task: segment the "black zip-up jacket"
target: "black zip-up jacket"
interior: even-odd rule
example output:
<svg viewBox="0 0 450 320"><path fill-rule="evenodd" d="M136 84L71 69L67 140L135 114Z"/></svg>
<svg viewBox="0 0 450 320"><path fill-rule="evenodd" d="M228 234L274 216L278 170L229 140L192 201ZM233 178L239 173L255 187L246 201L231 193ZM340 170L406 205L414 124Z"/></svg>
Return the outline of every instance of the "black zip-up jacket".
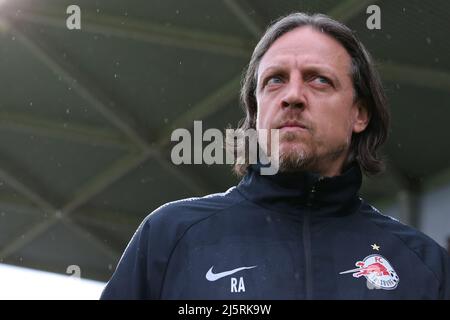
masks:
<svg viewBox="0 0 450 320"><path fill-rule="evenodd" d="M253 166L237 187L232 188L225 193L173 202L162 206L149 215L140 226L125 251L114 274L102 294L102 299L450 299L450 258L446 251L426 235L382 214L359 198L358 193L361 183L361 171L356 164L339 176L324 179L312 173L295 173L260 176L257 166Z"/></svg>

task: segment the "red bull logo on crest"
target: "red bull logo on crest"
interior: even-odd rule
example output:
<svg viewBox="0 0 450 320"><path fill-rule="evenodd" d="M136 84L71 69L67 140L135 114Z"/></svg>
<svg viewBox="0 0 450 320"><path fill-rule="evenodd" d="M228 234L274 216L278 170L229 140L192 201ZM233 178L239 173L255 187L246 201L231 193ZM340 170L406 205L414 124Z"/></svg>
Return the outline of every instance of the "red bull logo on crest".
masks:
<svg viewBox="0 0 450 320"><path fill-rule="evenodd" d="M363 276L367 279L367 285L369 289L378 289L391 290L395 289L398 285L399 281L399 277L396 272L388 261L388 260L380 255L375 254L367 257L362 261L359 261L355 264L358 268L340 272L340 274L347 274L352 273L354 278L359 278Z"/></svg>

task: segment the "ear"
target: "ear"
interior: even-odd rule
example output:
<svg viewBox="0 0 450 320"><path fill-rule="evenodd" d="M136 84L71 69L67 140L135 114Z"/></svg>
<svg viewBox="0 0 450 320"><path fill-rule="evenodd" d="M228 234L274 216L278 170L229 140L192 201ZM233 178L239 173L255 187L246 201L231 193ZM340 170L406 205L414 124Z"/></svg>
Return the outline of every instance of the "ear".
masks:
<svg viewBox="0 0 450 320"><path fill-rule="evenodd" d="M365 130L368 125L370 120L370 116L368 111L366 107L364 106L359 102L358 102L353 105L354 109L353 126L352 131L355 133L359 133Z"/></svg>

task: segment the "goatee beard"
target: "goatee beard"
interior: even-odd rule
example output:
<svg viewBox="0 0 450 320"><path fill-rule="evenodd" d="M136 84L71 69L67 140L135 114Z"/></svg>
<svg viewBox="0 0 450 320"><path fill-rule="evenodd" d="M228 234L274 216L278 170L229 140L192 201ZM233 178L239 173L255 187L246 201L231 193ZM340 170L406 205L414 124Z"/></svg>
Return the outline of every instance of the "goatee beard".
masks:
<svg viewBox="0 0 450 320"><path fill-rule="evenodd" d="M296 146L290 150L282 152L280 149L279 162L279 171L282 172L306 172L305 171L318 173L325 172L328 166L344 154L348 148L348 144L342 144L329 150L323 155L318 155L313 151L301 146ZM291 141L294 139L294 135L284 137L286 141Z"/></svg>
<svg viewBox="0 0 450 320"><path fill-rule="evenodd" d="M313 159L302 149L298 151L284 152L280 154L279 167L279 172L290 172L307 171L313 161Z"/></svg>
<svg viewBox="0 0 450 320"><path fill-rule="evenodd" d="M280 150L279 159L279 172L289 172L306 171L313 161L312 157L302 146L297 146L290 150L284 151L284 152ZM281 139L287 142L292 142L297 139L297 135L289 132L285 133Z"/></svg>

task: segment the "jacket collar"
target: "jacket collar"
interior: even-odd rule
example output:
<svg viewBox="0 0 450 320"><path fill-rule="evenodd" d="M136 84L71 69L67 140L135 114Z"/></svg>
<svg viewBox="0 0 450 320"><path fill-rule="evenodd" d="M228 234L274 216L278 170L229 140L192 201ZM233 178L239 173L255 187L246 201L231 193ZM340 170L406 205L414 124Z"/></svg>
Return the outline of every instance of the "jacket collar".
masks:
<svg viewBox="0 0 450 320"><path fill-rule="evenodd" d="M260 171L261 165L254 165L250 166L246 175L241 181L237 188L247 199L261 206L277 211L298 214L309 209L314 215L337 216L348 214L354 212L359 205L361 201L358 194L362 181L362 175L358 163L352 163L340 176L328 177L322 177L317 174L309 172L281 173L274 175L260 175Z"/></svg>

